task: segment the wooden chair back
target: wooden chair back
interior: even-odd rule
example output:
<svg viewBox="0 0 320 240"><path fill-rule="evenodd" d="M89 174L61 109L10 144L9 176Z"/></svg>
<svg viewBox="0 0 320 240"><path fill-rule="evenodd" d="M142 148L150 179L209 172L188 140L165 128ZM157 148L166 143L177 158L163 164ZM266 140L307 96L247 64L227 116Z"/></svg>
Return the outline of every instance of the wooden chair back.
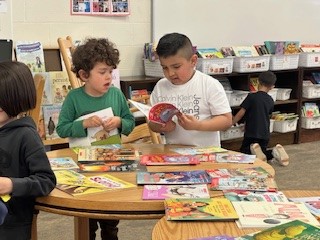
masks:
<svg viewBox="0 0 320 240"><path fill-rule="evenodd" d="M58 38L58 43L60 52L65 65L66 70L68 75L71 86L73 89L76 88L80 87L84 84L83 83L76 75L71 69L72 69L72 54L75 48L71 37L67 35L66 39L62 38Z"/></svg>

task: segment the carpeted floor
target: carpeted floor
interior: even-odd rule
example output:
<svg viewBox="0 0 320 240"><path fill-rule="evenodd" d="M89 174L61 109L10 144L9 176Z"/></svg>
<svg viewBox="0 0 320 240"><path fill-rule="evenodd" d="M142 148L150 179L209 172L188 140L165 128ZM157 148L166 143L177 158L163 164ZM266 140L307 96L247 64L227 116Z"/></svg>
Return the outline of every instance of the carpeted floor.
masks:
<svg viewBox="0 0 320 240"><path fill-rule="evenodd" d="M280 190L286 190L297 189L310 190L315 189L319 190L320 180L319 170L320 168L320 142L313 142L311 143L297 144L284 146L290 157L290 164L286 167L279 166L276 164L272 164L276 171L276 181ZM71 217L64 216L41 212L38 219L38 240L73 240L73 218ZM157 220L121 220L119 226L119 240L150 240L152 229ZM99 236L97 240L101 239Z"/></svg>

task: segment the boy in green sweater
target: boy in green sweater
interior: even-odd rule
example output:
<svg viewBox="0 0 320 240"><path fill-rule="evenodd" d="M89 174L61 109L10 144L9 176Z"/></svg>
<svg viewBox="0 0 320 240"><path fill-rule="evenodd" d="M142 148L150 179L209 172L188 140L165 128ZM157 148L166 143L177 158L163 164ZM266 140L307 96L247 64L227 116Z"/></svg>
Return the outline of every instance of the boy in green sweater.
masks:
<svg viewBox="0 0 320 240"><path fill-rule="evenodd" d="M103 126L104 130L108 132L117 128L121 134L128 135L133 129L135 125L135 120L130 110L125 97L121 91L112 85L112 72L117 66L119 62L119 52L108 39L100 39L90 38L82 45L78 46L72 56L73 67L72 71L84 82L83 86L79 88L71 90L68 94L62 106L56 131L61 138L70 137L83 137L87 136L87 129L94 127ZM101 238L104 240L117 240L118 224L119 220L100 220L90 219L90 240L95 239L99 221L101 232ZM115 116L104 121L99 117L95 115L80 121L74 121L81 116L104 109L109 107L113 108L112 109Z"/></svg>

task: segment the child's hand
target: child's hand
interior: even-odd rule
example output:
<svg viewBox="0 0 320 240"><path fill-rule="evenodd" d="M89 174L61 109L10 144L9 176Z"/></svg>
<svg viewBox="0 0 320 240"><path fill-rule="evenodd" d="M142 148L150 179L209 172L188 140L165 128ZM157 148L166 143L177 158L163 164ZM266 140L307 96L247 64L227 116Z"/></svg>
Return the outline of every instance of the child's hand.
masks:
<svg viewBox="0 0 320 240"><path fill-rule="evenodd" d="M0 195L4 195L9 194L12 192L13 185L11 179L7 177L0 177Z"/></svg>
<svg viewBox="0 0 320 240"><path fill-rule="evenodd" d="M121 118L117 116L113 116L115 117L108 118L105 122L104 120L102 125L105 131L109 132L117 128L120 128L121 126Z"/></svg>
<svg viewBox="0 0 320 240"><path fill-rule="evenodd" d="M102 125L103 123L103 122L100 117L99 117L95 115L93 116L92 116L84 120L83 121L83 126L86 130L86 128L98 127Z"/></svg>
<svg viewBox="0 0 320 240"><path fill-rule="evenodd" d="M174 121L170 121L165 124L166 125L161 126L160 131L161 132L170 132L174 131L176 127L176 123Z"/></svg>
<svg viewBox="0 0 320 240"><path fill-rule="evenodd" d="M186 130L197 130L197 125L198 127L199 122L195 117L191 115L181 114L182 115L178 115L178 121L179 125L183 127Z"/></svg>

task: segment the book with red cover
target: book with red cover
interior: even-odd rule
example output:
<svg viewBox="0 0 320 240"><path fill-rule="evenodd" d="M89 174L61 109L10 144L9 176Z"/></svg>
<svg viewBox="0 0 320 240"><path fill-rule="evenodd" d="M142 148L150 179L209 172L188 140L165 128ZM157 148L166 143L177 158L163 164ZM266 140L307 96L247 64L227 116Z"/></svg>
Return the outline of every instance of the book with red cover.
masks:
<svg viewBox="0 0 320 240"><path fill-rule="evenodd" d="M199 159L192 155L182 155L174 154L176 155L158 154L151 154L147 155L142 155L140 159L140 164L145 165L191 165L198 164L200 163Z"/></svg>

